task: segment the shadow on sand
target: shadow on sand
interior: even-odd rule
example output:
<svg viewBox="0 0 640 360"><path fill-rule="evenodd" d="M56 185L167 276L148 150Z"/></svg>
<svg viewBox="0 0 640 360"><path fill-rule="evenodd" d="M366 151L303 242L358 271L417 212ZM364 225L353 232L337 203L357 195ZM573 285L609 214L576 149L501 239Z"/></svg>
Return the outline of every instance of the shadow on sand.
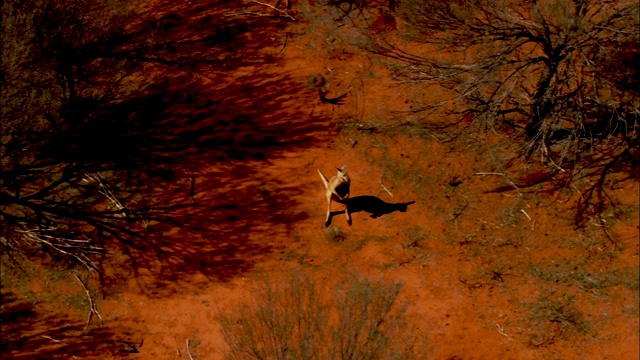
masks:
<svg viewBox="0 0 640 360"><path fill-rule="evenodd" d="M41 359L98 358L120 358L136 352L141 343L133 344L129 341L133 335L129 333L127 329L110 327L99 327L94 323L84 332L84 324L82 320L75 321L62 314L50 313L43 310L41 306L21 298L13 292L1 292L2 306L0 310L0 318L2 322L2 336L0 340L0 358L20 360Z"/></svg>
<svg viewBox="0 0 640 360"><path fill-rule="evenodd" d="M79 120L50 140L46 149L29 168L53 168L51 161L70 174L66 183L56 179L46 190L75 186L85 190L84 172L103 174L111 192L127 210L127 216L114 216L113 211L90 211L82 218L73 211L73 225L99 241L99 246L108 250L97 264L102 274L101 289L103 297L126 290L133 278L144 294L151 298L163 298L213 282L228 281L252 268L253 264L281 249L282 243L260 241L265 238L287 239L295 224L309 216L297 210L295 198L305 191L265 171L284 155L311 147L329 135L329 118L309 111L307 104L313 104L318 95L304 87L304 79L281 68L278 53L285 36L286 20L280 18L230 17L226 15L238 7L234 2L180 3L165 1L154 10L140 15L137 32L115 35L94 46L99 56L92 64L102 66L96 74L114 96L82 99L72 105ZM0 341L0 353L19 359L68 358L123 351L118 343L124 330L117 332L113 327L84 330L82 322L72 323L56 314L41 313L3 293L2 323L11 334ZM91 189L72 198L90 210L96 201L102 205L107 201ZM41 203L62 198L60 208L65 209L70 199L54 194L37 200ZM127 82L105 75L125 71L132 74Z"/></svg>
<svg viewBox="0 0 640 360"><path fill-rule="evenodd" d="M370 214L370 218L375 219L384 215L399 211L400 212L406 212L409 206L416 202L412 201L400 203L389 203L375 196L369 195L363 195L350 198L347 201L348 207L350 213L366 212ZM345 213L345 209L341 211L331 212L329 219L326 224L326 226L330 226L334 216Z"/></svg>
<svg viewBox="0 0 640 360"><path fill-rule="evenodd" d="M104 293L116 292L128 277L140 278L140 274L152 274L153 280L139 281L142 290L150 297L163 297L179 290L180 284L192 282L192 275L201 275L210 281L227 281L244 272L270 252L278 251L277 244L259 241L258 236L285 238L293 224L307 217L303 212L292 212L296 201L286 200L301 194L302 190L264 172L282 155L311 147L328 134L329 120L322 115L312 114L302 104L314 103L317 95L305 88L304 81L279 67L282 59L276 55L287 21L279 18L238 18L226 16L236 6L226 2L188 5L165 2L146 16L154 19L146 24L141 21L139 32L116 40L126 42L116 52L117 56L143 64L140 77L150 82L118 101L103 104L96 111L101 120L84 124L77 132L61 141L62 145L71 144L68 158L101 165L102 173L111 174L110 187L133 214L132 218L115 219L125 231L113 231L106 235L123 237L116 245L129 261L114 269L112 258L105 258ZM158 45L148 49L143 41L149 31ZM114 242L105 235L106 247L113 248Z"/></svg>

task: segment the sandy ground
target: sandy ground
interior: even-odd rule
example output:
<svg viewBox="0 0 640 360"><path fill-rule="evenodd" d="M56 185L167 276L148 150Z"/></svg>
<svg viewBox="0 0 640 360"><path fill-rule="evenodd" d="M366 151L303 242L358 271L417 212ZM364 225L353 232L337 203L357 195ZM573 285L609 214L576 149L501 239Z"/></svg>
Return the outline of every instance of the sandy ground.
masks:
<svg viewBox="0 0 640 360"><path fill-rule="evenodd" d="M506 189L502 176L475 174L495 171L490 160L474 152L473 146L453 148L428 136L386 134L336 125L345 120L384 122L389 109L406 110L412 89L393 87L387 70L363 54L325 45L328 35L299 22L279 22L255 35L256 26L243 29L252 34L224 51L236 52L227 59L175 71L168 85L174 102L165 105L158 127L166 130L168 142L188 139L189 146L156 153L168 160L161 166L175 175L169 179L154 178L146 192L159 205L174 206L173 223L151 223L144 229L145 239L158 245L159 251L140 249L127 254L114 248L103 265L106 281L102 287L94 276L87 279L105 326L94 318L86 334L82 334L87 314L85 293L70 272L36 267L21 275L2 275L12 281L3 283L4 358L25 359L46 358L223 359L226 346L216 317L237 311L237 304L249 298L256 278L265 274L282 274L300 267L319 279L338 277L347 270L373 277L402 281L401 301L410 304L407 315L415 331L429 339L424 359L638 359L638 182L631 180L614 184L609 192L623 203L620 211L607 213L611 231L620 245L617 249L594 223L576 230L572 219L577 195L570 191L553 191L543 183L520 191ZM341 205L334 202L331 229L339 229L342 239L332 242L324 225L326 202L317 169L330 176L345 163L352 179L351 196L362 202L349 227ZM545 299L565 301L588 326L584 332L550 315L539 315ZM174 32L205 28L206 11L193 4L174 9L184 19ZM325 104L307 84L313 74L323 74L329 83L328 97L348 94L340 105ZM388 31L395 27L392 19L378 19L373 30ZM194 205L189 197L190 179L195 181ZM374 218L371 211L382 207L390 212ZM390 205L412 202L403 213ZM192 44L178 50L197 52L200 45ZM149 71L163 70L160 65L149 64Z"/></svg>

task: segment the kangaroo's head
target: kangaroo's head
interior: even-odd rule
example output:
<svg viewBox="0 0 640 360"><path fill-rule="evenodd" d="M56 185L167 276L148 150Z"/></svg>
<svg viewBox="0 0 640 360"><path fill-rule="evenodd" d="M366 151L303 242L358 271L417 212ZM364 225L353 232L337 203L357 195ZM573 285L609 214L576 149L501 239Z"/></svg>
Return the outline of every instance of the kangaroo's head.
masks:
<svg viewBox="0 0 640 360"><path fill-rule="evenodd" d="M348 174L346 169L346 165L344 165L340 168L337 168L337 177L344 182L350 182L350 178Z"/></svg>

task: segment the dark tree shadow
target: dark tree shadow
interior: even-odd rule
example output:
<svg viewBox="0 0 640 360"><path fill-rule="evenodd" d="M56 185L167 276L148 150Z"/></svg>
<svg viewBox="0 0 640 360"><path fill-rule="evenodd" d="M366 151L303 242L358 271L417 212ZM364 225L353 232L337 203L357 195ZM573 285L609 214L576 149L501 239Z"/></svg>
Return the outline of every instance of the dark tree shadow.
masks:
<svg viewBox="0 0 640 360"><path fill-rule="evenodd" d="M0 315L2 322L2 336L0 342L0 352L2 359L60 359L114 356L123 356L136 351L136 347L140 347L140 342L133 344L126 330L101 327L92 324L84 334L84 324L81 319L75 320L53 313L41 314L33 303L22 301L13 293L3 291Z"/></svg>
<svg viewBox="0 0 640 360"><path fill-rule="evenodd" d="M306 104L314 104L315 94L304 87L304 79L296 79L286 72L273 70L280 60L264 48L284 38L282 31L287 22L282 19L225 16L233 3L204 7L199 5L174 17L171 6L152 25L162 45L154 51L121 51L117 56L131 57L154 66L160 74L154 82L133 96L103 108L105 121L90 126L72 142L75 146L73 157L85 157L86 161L110 164L112 171L120 173L121 186L131 189L124 199L134 211L136 225L146 216L150 219L148 227L137 232L138 237L120 247L130 258L134 277L144 270L154 273L154 284L140 284L149 296L162 296L178 291L181 282L189 281L191 275L201 274L210 281L228 281L278 249L258 238L286 238L295 223L308 217L307 213L292 213L298 197L304 190L276 177L265 175L263 170L284 154L303 150L329 137L330 119L311 114ZM107 290L114 290L120 279L104 279ZM104 126L118 119L127 119L116 126ZM240 76L234 71L245 67Z"/></svg>
<svg viewBox="0 0 640 360"><path fill-rule="evenodd" d="M315 115L308 105L317 103L315 94L304 87L304 81L279 68L278 48L284 40L287 20L281 18L227 16L239 10L236 2L218 2L191 4L165 1L132 22L129 33L114 34L76 50L92 67L76 85L77 99L66 107L68 128L47 135L34 153L32 163L11 172L16 189L1 195L25 213L32 214L28 229L40 227L74 229L76 237L99 239L99 246L107 250L99 267L105 274L103 281L106 294L142 271L153 274L154 282L144 288L150 296L163 296L180 288L180 281L189 281L191 275L203 275L210 281L226 281L243 272L275 249L254 236L282 238L287 236L294 223L307 217L306 213L293 213L297 203L291 199L305 191L263 171L286 153L301 151L330 136L330 119ZM28 196L20 196L21 181L26 187L35 182L42 184L42 190ZM128 258L130 267L109 269L122 252ZM104 195L106 187L123 207L115 208ZM102 183L87 180L87 175L103 174ZM136 74L126 83L112 74ZM99 96L92 96L96 84L101 84ZM15 224L24 224L23 218L15 218ZM41 178L33 179L32 173L41 174ZM61 177L50 176L56 170Z"/></svg>
<svg viewBox="0 0 640 360"><path fill-rule="evenodd" d="M304 103L313 98L313 93L305 94L303 86L286 74L277 76L257 71L223 87L202 84L199 80L170 83L163 91L119 104L113 112L130 114L129 128L116 135L120 148L106 147L92 141L78 148L79 153L97 156L100 161L112 163L112 169L123 172L122 183L131 189L129 202L139 217L144 217L147 210L151 226L138 233L142 236L132 241L134 245L123 248L133 260L134 270L151 269L158 275L156 285L148 291L150 295L162 296L190 275L198 273L217 281L226 281L249 269L252 264L276 249L265 243L253 240L253 232L261 232L262 236L284 237L294 223L308 217L304 213L291 214L288 210L296 206L294 199L305 190L279 179L261 174L282 154L307 148L327 136L328 120L302 113L300 108L291 107L291 98Z"/></svg>
<svg viewBox="0 0 640 360"><path fill-rule="evenodd" d="M350 213L365 212L370 213L370 218L375 219L394 212L406 212L409 205L415 204L415 201L411 201L402 203L389 203L375 196L369 195L363 195L350 198L347 201L348 208ZM328 220L326 226L330 225L334 216L342 214L345 214L345 210L340 211L331 212Z"/></svg>

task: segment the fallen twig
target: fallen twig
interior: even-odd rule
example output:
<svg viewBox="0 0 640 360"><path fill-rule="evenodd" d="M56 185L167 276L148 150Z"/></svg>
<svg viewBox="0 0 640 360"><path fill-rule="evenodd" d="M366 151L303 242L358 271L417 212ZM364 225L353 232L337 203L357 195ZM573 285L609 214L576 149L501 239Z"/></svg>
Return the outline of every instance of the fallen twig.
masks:
<svg viewBox="0 0 640 360"><path fill-rule="evenodd" d="M391 197L395 197L394 196L384 185L381 180L381 179L380 177L379 182L383 190L387 192Z"/></svg>
<svg viewBox="0 0 640 360"><path fill-rule="evenodd" d="M286 11L282 10L279 9L269 4L265 3L255 0L250 0L253 2L270 8L278 12L283 14L284 16L289 18L294 21L296 21L296 20L293 16L289 15Z"/></svg>
<svg viewBox="0 0 640 360"><path fill-rule="evenodd" d="M566 172L563 168L556 164L550 157L548 153L548 150L546 146L543 142L543 152L541 155L541 161L544 165L544 158L546 155L546 158L555 168L564 173L565 172Z"/></svg>
<svg viewBox="0 0 640 360"><path fill-rule="evenodd" d="M496 323L496 325L495 323L497 329L500 334L510 339L511 339L511 336L505 333L504 330L504 326L501 326Z"/></svg>
<svg viewBox="0 0 640 360"><path fill-rule="evenodd" d="M583 196L581 191L573 184L573 182L570 183L572 184L570 184L573 189L580 195L581 200L585 201L584 200L584 196Z"/></svg>
<svg viewBox="0 0 640 360"><path fill-rule="evenodd" d="M509 185L519 192L520 189L519 188L505 173L493 172L478 172L473 174L476 175L485 176L490 175L501 176L506 177L506 180Z"/></svg>
<svg viewBox="0 0 640 360"><path fill-rule="evenodd" d="M622 248L618 241L616 241L612 235L611 235L607 229L606 219L603 219L602 214L598 214L598 219L599 223L597 224L593 224L596 226L601 227L608 240L614 245L617 250L619 250Z"/></svg>
<svg viewBox="0 0 640 360"><path fill-rule="evenodd" d="M480 175L484 176L487 175L492 175L505 176L507 175L503 173L493 172L476 172L478 173L474 173L474 175Z"/></svg>
<svg viewBox="0 0 640 360"><path fill-rule="evenodd" d="M285 34L283 44L281 48L278 53L279 54L281 54L284 50L287 44L288 37L288 33L286 31Z"/></svg>
<svg viewBox="0 0 640 360"><path fill-rule="evenodd" d="M45 335L41 335L41 337L52 341L58 343L64 343L63 341L55 339L49 336Z"/></svg>
<svg viewBox="0 0 640 360"><path fill-rule="evenodd" d="M264 3L254 0L250 0L253 2L270 8L276 11L281 14L269 14L253 12L249 11L245 11L237 13L229 13L224 16L245 16L245 15L261 17L283 17L288 18L296 22L296 19L285 11L277 8L269 4Z"/></svg>
<svg viewBox="0 0 640 360"><path fill-rule="evenodd" d="M451 221L455 221L458 217L462 215L462 214L466 209L469 205L468 201L467 203L464 204L464 205L461 209L457 211L452 214L453 218L452 217Z"/></svg>
<svg viewBox="0 0 640 360"><path fill-rule="evenodd" d="M110 189L108 185L104 180L104 178L100 172L96 172L91 174L85 173L85 177L98 183L100 187L99 193L103 194L116 208L120 212L116 214L116 216L132 218L133 216L130 210L123 205Z"/></svg>
<svg viewBox="0 0 640 360"><path fill-rule="evenodd" d="M99 272L96 265L91 260L88 256L90 254L100 254L103 249L91 244L91 240L85 236L85 239L75 239L65 238L54 235L49 235L45 232L52 232L56 230L56 228L44 228L42 229L19 230L27 240L43 245L47 245L56 251L64 255L72 257L82 264L90 271Z"/></svg>
<svg viewBox="0 0 640 360"><path fill-rule="evenodd" d="M86 332L92 319L94 314L99 318L101 328L103 325L103 320L100 314L97 309L97 307L93 300L89 291L82 280L80 278L77 274L74 274L75 278L76 278L83 288L89 300L90 306L90 310L85 327L83 331L83 333L87 333Z"/></svg>
<svg viewBox="0 0 640 360"><path fill-rule="evenodd" d="M186 351L188 356L190 360L194 360L190 352L190 347L189 349L190 345L189 347L190 340L188 339L186 339Z"/></svg>

